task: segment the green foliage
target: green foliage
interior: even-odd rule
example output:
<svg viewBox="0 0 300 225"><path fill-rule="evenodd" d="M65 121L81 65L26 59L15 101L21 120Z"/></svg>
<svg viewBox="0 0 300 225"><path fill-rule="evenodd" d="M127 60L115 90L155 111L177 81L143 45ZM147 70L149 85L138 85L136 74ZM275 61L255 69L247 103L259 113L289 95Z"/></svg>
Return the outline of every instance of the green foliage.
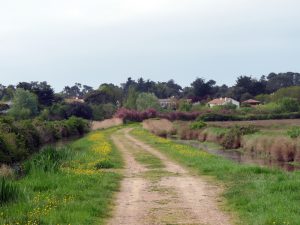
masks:
<svg viewBox="0 0 300 225"><path fill-rule="evenodd" d="M15 122L8 118L4 118L0 119L0 163L10 163L20 161L24 159L34 152L36 152L41 145L47 143L66 137L77 135L81 135L89 131L89 122L79 118L72 117L67 120L57 121L44 121L36 119L34 120L29 120L17 121Z"/></svg>
<svg viewBox="0 0 300 225"><path fill-rule="evenodd" d="M276 91L271 97L273 101L277 101L283 98L292 98L297 99L298 102L300 102L300 86L291 86L293 87L282 88Z"/></svg>
<svg viewBox="0 0 300 225"><path fill-rule="evenodd" d="M71 157L71 153L70 149L65 147L63 148L58 148L50 146L46 147L44 147L41 151L41 152L35 155L24 163L24 170L26 174L38 172L50 172L54 173L58 171L60 166L62 162Z"/></svg>
<svg viewBox="0 0 300 225"><path fill-rule="evenodd" d="M125 108L130 109L137 109L136 101L138 96L138 92L136 91L134 87L129 87L126 99L124 104Z"/></svg>
<svg viewBox="0 0 300 225"><path fill-rule="evenodd" d="M4 178L0 178L0 204L2 205L8 202L17 200L20 197L21 193L19 189L16 185L11 182L7 181L6 178L2 177Z"/></svg>
<svg viewBox="0 0 300 225"><path fill-rule="evenodd" d="M17 88L22 89L29 91L37 96L39 104L45 106L49 106L53 103L54 99L54 91L51 86L44 81L45 82L29 82L31 83L24 82L20 82L17 86Z"/></svg>
<svg viewBox="0 0 300 225"><path fill-rule="evenodd" d="M137 110L140 111L144 111L151 108L152 109L160 110L160 105L157 97L152 93L140 93L137 98L136 101Z"/></svg>
<svg viewBox="0 0 300 225"><path fill-rule="evenodd" d="M294 127L290 128L287 132L287 135L291 137L292 138L298 138L300 135L300 127Z"/></svg>
<svg viewBox="0 0 300 225"><path fill-rule="evenodd" d="M38 113L38 100L36 95L28 91L21 89L17 89L15 93L13 101L13 105L10 111L9 112L14 118L19 119L27 119L37 115Z"/></svg>
<svg viewBox="0 0 300 225"><path fill-rule="evenodd" d="M278 102L281 108L281 111L284 112L295 112L299 111L299 104L298 100L294 98L284 97L285 98L281 98Z"/></svg>
<svg viewBox="0 0 300 225"><path fill-rule="evenodd" d="M86 119L92 119L93 114L92 113L92 109L88 104L84 103L75 102L73 103L67 104L65 107L65 113L67 118L74 116L74 117L78 117Z"/></svg>
<svg viewBox="0 0 300 225"><path fill-rule="evenodd" d="M193 105L189 102L188 102L185 100L181 100L179 103L179 111L184 112L190 112L192 109Z"/></svg>
<svg viewBox="0 0 300 225"><path fill-rule="evenodd" d="M190 126L191 129L194 130L201 129L207 126L207 124L205 122L201 121L194 121L196 122L192 122Z"/></svg>
<svg viewBox="0 0 300 225"><path fill-rule="evenodd" d="M240 142L243 135L253 134L259 131L259 129L253 126L249 125L250 126L235 126L230 128L225 134L221 144L225 149L232 149L239 148L241 143Z"/></svg>
<svg viewBox="0 0 300 225"><path fill-rule="evenodd" d="M254 98L257 100L261 102L262 103L268 103L272 101L271 95L267 94L262 94L258 95Z"/></svg>
<svg viewBox="0 0 300 225"><path fill-rule="evenodd" d="M113 116L117 109L115 105L110 103L106 104L96 105L91 105L92 110L93 114L93 119L96 120L102 120L110 118Z"/></svg>

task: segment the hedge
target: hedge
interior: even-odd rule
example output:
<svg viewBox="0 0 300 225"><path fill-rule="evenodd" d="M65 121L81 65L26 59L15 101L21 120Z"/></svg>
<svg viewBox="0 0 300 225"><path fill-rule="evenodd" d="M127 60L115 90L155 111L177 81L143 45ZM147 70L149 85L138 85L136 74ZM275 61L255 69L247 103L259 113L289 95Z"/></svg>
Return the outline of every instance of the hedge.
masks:
<svg viewBox="0 0 300 225"><path fill-rule="evenodd" d="M32 120L15 121L8 117L0 117L0 163L12 163L17 162L23 160L30 155L38 150L42 144L50 143L63 138L78 135L82 135L89 131L89 122L85 120L80 118L72 117L66 120L56 121L44 121L36 119Z"/></svg>

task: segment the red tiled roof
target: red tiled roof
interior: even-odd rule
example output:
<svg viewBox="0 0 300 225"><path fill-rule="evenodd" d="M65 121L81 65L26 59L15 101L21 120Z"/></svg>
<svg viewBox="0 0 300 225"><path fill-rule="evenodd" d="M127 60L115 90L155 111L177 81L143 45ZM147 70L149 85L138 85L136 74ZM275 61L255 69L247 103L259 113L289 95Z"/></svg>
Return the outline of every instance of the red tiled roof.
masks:
<svg viewBox="0 0 300 225"><path fill-rule="evenodd" d="M261 102L253 99L248 99L250 100L243 101L243 103L259 103Z"/></svg>
<svg viewBox="0 0 300 225"><path fill-rule="evenodd" d="M225 102L225 98L219 99L221 98L216 98L218 99L214 99L207 103L210 104L221 104Z"/></svg>

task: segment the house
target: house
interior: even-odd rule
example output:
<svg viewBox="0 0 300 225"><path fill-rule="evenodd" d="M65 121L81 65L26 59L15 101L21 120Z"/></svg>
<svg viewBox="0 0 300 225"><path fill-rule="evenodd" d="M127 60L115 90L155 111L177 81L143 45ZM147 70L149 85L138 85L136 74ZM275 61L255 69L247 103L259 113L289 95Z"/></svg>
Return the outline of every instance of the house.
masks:
<svg viewBox="0 0 300 225"><path fill-rule="evenodd" d="M158 99L159 103L161 107L166 109L167 108L176 109L177 107L177 100L174 96L166 99Z"/></svg>
<svg viewBox="0 0 300 225"><path fill-rule="evenodd" d="M227 97L224 98L220 97L222 98L218 98L211 100L213 101L208 102L209 107L211 107L211 108L215 106L222 106L230 104L236 105L239 109L240 105L241 104L237 101L231 98L227 98Z"/></svg>
<svg viewBox="0 0 300 225"><path fill-rule="evenodd" d="M71 98L67 98L66 97L65 102L70 104L71 103L84 103L84 99L77 97L73 97Z"/></svg>
<svg viewBox="0 0 300 225"><path fill-rule="evenodd" d="M261 103L262 102L252 99L248 99L248 100L241 102L244 104L246 104L252 106L260 105Z"/></svg>

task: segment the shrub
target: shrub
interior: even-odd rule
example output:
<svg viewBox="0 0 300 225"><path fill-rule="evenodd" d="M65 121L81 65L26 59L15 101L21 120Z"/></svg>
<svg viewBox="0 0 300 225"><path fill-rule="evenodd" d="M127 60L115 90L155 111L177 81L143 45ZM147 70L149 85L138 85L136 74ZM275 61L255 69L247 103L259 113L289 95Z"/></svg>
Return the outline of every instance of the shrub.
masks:
<svg viewBox="0 0 300 225"><path fill-rule="evenodd" d="M197 121L192 123L191 123L190 127L192 130L201 129L207 126L207 124L205 122L201 121Z"/></svg>
<svg viewBox="0 0 300 225"><path fill-rule="evenodd" d="M37 151L39 147L43 144L51 142L61 138L70 136L75 135L81 135L89 130L89 124L86 120L79 118L72 117L71 119L60 121L42 121L38 119L33 120L29 120L17 121L13 122L10 118L0 118L0 163L11 163L23 160L31 154Z"/></svg>
<svg viewBox="0 0 300 225"><path fill-rule="evenodd" d="M298 138L300 135L300 127L294 127L290 128L287 132L287 135L291 137L292 138Z"/></svg>
<svg viewBox="0 0 300 225"><path fill-rule="evenodd" d="M193 105L189 102L185 101L187 100L183 100L179 102L179 111L186 112L190 112L192 109Z"/></svg>
<svg viewBox="0 0 300 225"><path fill-rule="evenodd" d="M143 111L149 109L161 110L160 109L160 105L157 97L152 93L140 93L137 98L136 101L136 106L138 111Z"/></svg>
<svg viewBox="0 0 300 225"><path fill-rule="evenodd" d="M8 181L3 177L4 178L0 179L0 204L2 205L5 203L16 200L19 198L21 192L20 191L17 186L12 183Z"/></svg>
<svg viewBox="0 0 300 225"><path fill-rule="evenodd" d="M206 113L202 115L200 115L197 117L197 121L229 121L236 120L236 118L232 115L223 114L215 113Z"/></svg>
<svg viewBox="0 0 300 225"><path fill-rule="evenodd" d="M133 122L140 122L146 119L155 118L157 115L157 111L154 109L149 109L145 111L139 112L135 110L125 109L127 108L122 108L118 110L114 116L114 117L123 119L124 122L132 121Z"/></svg>
<svg viewBox="0 0 300 225"><path fill-rule="evenodd" d="M66 112L67 118L75 116L76 117L78 117L86 119L92 119L93 116L92 109L90 106L84 103L75 102L66 105Z"/></svg>
<svg viewBox="0 0 300 225"><path fill-rule="evenodd" d="M112 117L116 111L116 106L110 103L106 104L96 105L91 105L92 110L93 114L93 119L96 120L102 120L107 119Z"/></svg>
<svg viewBox="0 0 300 225"><path fill-rule="evenodd" d="M15 93L13 101L13 105L9 112L14 118L19 119L27 119L37 115L38 113L38 99L36 95L28 91L22 89L18 89Z"/></svg>
<svg viewBox="0 0 300 225"><path fill-rule="evenodd" d="M293 98L286 97L281 99L278 102L281 108L281 111L284 112L295 112L299 111L299 104L297 99Z"/></svg>
<svg viewBox="0 0 300 225"><path fill-rule="evenodd" d="M251 126L235 126L229 129L226 133L221 143L222 146L226 149L235 149L241 147L241 137L244 135L252 134L258 131L259 130L255 127L250 125Z"/></svg>

